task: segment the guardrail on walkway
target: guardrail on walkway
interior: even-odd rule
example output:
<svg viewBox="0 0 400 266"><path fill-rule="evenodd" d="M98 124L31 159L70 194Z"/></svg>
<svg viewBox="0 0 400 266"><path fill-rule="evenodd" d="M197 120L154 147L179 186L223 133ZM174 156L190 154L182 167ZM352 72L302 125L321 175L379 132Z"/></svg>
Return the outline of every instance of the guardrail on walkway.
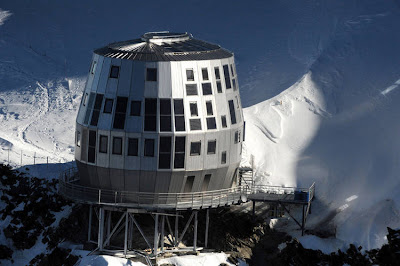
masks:
<svg viewBox="0 0 400 266"><path fill-rule="evenodd" d="M79 177L76 166L65 171L60 174L59 192L68 198L77 201L85 203L110 205L114 206L147 209L168 209L181 210L188 209L213 208L226 205L230 205L246 201L249 196L258 194L275 195L294 195L292 201L308 203L314 197L315 183L309 188L284 187L263 185L254 185L250 187L246 185L225 189L203 192L181 193L153 193L126 191L120 191L101 189L79 185Z"/></svg>

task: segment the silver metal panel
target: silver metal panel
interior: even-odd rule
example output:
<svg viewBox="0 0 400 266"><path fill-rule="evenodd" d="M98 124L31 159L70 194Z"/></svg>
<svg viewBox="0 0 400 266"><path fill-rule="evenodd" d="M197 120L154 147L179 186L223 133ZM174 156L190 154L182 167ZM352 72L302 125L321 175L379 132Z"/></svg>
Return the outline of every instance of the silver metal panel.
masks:
<svg viewBox="0 0 400 266"><path fill-rule="evenodd" d="M110 148L110 154L111 152L110 159L110 167L113 168L120 169L124 169L124 164L126 153L126 147L125 142L127 141L125 137L125 133L120 131L111 131L111 135L110 140L111 141ZM121 137L122 139L122 153L121 155L115 154L112 153L113 145L113 137Z"/></svg>
<svg viewBox="0 0 400 266"><path fill-rule="evenodd" d="M231 136L231 131L229 130L225 130L227 131L223 131L219 134L221 134L221 139L220 139L218 147L219 147L219 155L218 161L219 167L225 167L229 165L230 153L230 147L231 139L230 134ZM221 156L223 151L226 151L227 156L226 161L225 165L221 163Z"/></svg>
<svg viewBox="0 0 400 266"><path fill-rule="evenodd" d="M186 176L186 178L189 176L195 176L192 189L192 192L197 192L201 191L201 186L203 178L203 171L188 171L185 176ZM186 179L185 180L186 183Z"/></svg>
<svg viewBox="0 0 400 266"><path fill-rule="evenodd" d="M108 137L108 140L107 153L100 153L99 150L99 144L97 145L96 150L96 165L102 167L109 167L110 165L110 155L112 146L110 145L111 141L110 135L110 131L101 130L99 129L97 133L97 143L100 143L100 135L103 135Z"/></svg>
<svg viewBox="0 0 400 266"><path fill-rule="evenodd" d="M125 190L127 191L131 191L138 192L139 190L140 172L139 170L126 170L124 171L125 179Z"/></svg>
<svg viewBox="0 0 400 266"><path fill-rule="evenodd" d="M135 116L131 116L127 115L126 120L127 120L126 125L125 127L127 132L135 132L139 133L143 131L143 116L139 117ZM142 105L143 107L143 104ZM129 113L129 110L128 111Z"/></svg>
<svg viewBox="0 0 400 266"><path fill-rule="evenodd" d="M126 156L124 156L125 162L125 169L130 170L140 170L141 168L141 159L142 145L141 134L139 133L134 134L130 133L127 133L126 135L125 148L126 153L125 151ZM128 138L138 138L138 156L128 156Z"/></svg>
<svg viewBox="0 0 400 266"><path fill-rule="evenodd" d="M218 157L219 159L218 152L218 148L221 137L219 136L223 135L219 132L214 132L210 133L206 133L205 136L204 146L205 144L204 162L203 169L214 169L218 167ZM208 154L208 141L214 141L212 140L216 140L216 149L215 154Z"/></svg>
<svg viewBox="0 0 400 266"><path fill-rule="evenodd" d="M190 134L187 136L186 147L185 162L185 166L186 170L193 170L191 171L198 170L202 170L204 162L206 148L205 150L204 132L199 134ZM200 141L201 143L201 151L200 155L190 155L190 150L192 141L193 142L197 142Z"/></svg>
<svg viewBox="0 0 400 266"><path fill-rule="evenodd" d="M118 169L110 168L110 176L111 188L114 190L125 190L124 183L124 170L120 169Z"/></svg>
<svg viewBox="0 0 400 266"><path fill-rule="evenodd" d="M141 156L141 170L150 171L157 171L158 161L158 134L151 134L147 133L142 135L141 144L142 148L140 152ZM154 139L155 141L154 153L154 157L150 157L144 156L144 145L145 139Z"/></svg>
<svg viewBox="0 0 400 266"><path fill-rule="evenodd" d="M76 122L75 138L74 139L75 143L74 144L75 148L74 152L75 154L75 160L81 160L81 148L82 144L79 148L77 145L77 139L76 141L77 135L78 130L80 133L80 137L82 140L82 127L77 123Z"/></svg>
<svg viewBox="0 0 400 266"><path fill-rule="evenodd" d="M145 62L135 61L134 60L133 64L132 81L131 79L130 96L131 98L137 100L141 100L143 99L145 84Z"/></svg>
<svg viewBox="0 0 400 266"><path fill-rule="evenodd" d="M172 94L172 98L184 98L184 89L183 80L184 76L182 76L181 62L177 62L179 61L175 62L170 62L171 66L171 74Z"/></svg>
<svg viewBox="0 0 400 266"><path fill-rule="evenodd" d="M170 184L169 189L169 193L180 193L183 189L184 182L185 178L186 172L172 172Z"/></svg>
<svg viewBox="0 0 400 266"><path fill-rule="evenodd" d="M97 68L97 58L100 56L94 54L92 58L91 64L88 75L86 85L92 91L96 91L97 88L96 87L92 87L92 85L94 77L94 73L92 74L93 63L94 64L95 64Z"/></svg>
<svg viewBox="0 0 400 266"><path fill-rule="evenodd" d="M88 171L86 162L85 164L77 160L76 162L77 166L80 176L80 185L85 186L90 186L90 180Z"/></svg>
<svg viewBox="0 0 400 266"><path fill-rule="evenodd" d="M110 169L108 168L101 167L97 167L97 172L99 183L99 187L103 189L110 189L111 187Z"/></svg>
<svg viewBox="0 0 400 266"><path fill-rule="evenodd" d="M97 65L95 70L94 75L92 86L97 93L104 93L104 91L99 91L98 88L100 77L101 75L104 58L103 56L98 56L97 59Z"/></svg>
<svg viewBox="0 0 400 266"><path fill-rule="evenodd" d="M121 64L119 76L117 95L119 96L123 96L128 97L129 95L131 85L132 73L132 65L133 61L129 60L121 60Z"/></svg>
<svg viewBox="0 0 400 266"><path fill-rule="evenodd" d="M144 79L146 79L146 68L157 68L157 81L145 81L145 84L144 97L151 98L157 98L158 94L158 89L160 77L160 69L159 71L157 62L146 62L145 67L143 70Z"/></svg>
<svg viewBox="0 0 400 266"><path fill-rule="evenodd" d="M171 181L171 177L172 173L170 172L157 172L157 174L155 186L155 192L158 193L166 193L168 192Z"/></svg>
<svg viewBox="0 0 400 266"><path fill-rule="evenodd" d="M97 93L105 93L110 70L111 64L111 58L107 57L105 57L101 68L101 72L97 89Z"/></svg>
<svg viewBox="0 0 400 266"><path fill-rule="evenodd" d="M86 127L82 127L81 138L81 161L87 162L87 158L88 136L88 131Z"/></svg>
<svg viewBox="0 0 400 266"><path fill-rule="evenodd" d="M98 123L98 129L105 130L111 130L112 128L112 121L113 117L112 114L104 113L102 108ZM114 100L114 104L115 106L115 101L117 100Z"/></svg>
<svg viewBox="0 0 400 266"><path fill-rule="evenodd" d="M97 167L93 165L87 165L87 169L89 178L90 186L99 188L99 182L97 174Z"/></svg>
<svg viewBox="0 0 400 266"><path fill-rule="evenodd" d="M218 168L213 171L215 172L211 172L212 176L210 180L210 184L209 185L208 190L216 190L224 188L222 186L222 184L226 177L228 169L228 167L223 167L225 168Z"/></svg>
<svg viewBox="0 0 400 266"><path fill-rule="evenodd" d="M158 98L171 98L172 96L172 90L171 71L171 67L170 62L159 62L158 65L158 75L159 73L158 80Z"/></svg>
<svg viewBox="0 0 400 266"><path fill-rule="evenodd" d="M140 176L140 185L139 183L140 188L140 192L154 192L157 172L153 171L141 171Z"/></svg>

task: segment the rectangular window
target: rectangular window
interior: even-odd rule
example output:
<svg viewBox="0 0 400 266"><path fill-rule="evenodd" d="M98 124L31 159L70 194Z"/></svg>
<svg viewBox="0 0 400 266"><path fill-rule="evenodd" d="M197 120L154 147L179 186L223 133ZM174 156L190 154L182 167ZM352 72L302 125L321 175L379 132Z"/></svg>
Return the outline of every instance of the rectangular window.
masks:
<svg viewBox="0 0 400 266"><path fill-rule="evenodd" d="M95 100L94 108L93 109L91 121L90 125L95 126L97 126L100 112L102 104L103 98L103 94L97 94Z"/></svg>
<svg viewBox="0 0 400 266"><path fill-rule="evenodd" d="M144 130L147 131L156 131L156 126L157 106L157 99L152 98L149 98L145 99L145 113Z"/></svg>
<svg viewBox="0 0 400 266"><path fill-rule="evenodd" d="M233 64L230 64L232 76L233 78L235 76L234 67L233 69Z"/></svg>
<svg viewBox="0 0 400 266"><path fill-rule="evenodd" d="M209 142L208 140L207 150L207 154L215 154L216 152L216 140L210 140Z"/></svg>
<svg viewBox="0 0 400 266"><path fill-rule="evenodd" d="M120 67L118 66L113 66L115 65L111 66L110 74L110 78L117 78L119 77L119 73Z"/></svg>
<svg viewBox="0 0 400 266"><path fill-rule="evenodd" d="M206 118L207 125L207 129L209 130L216 129L216 122L215 117L210 117Z"/></svg>
<svg viewBox="0 0 400 266"><path fill-rule="evenodd" d="M84 124L88 124L89 123L89 119L92 112L94 101L96 94L94 93L90 93L87 109L86 111L84 120Z"/></svg>
<svg viewBox="0 0 400 266"><path fill-rule="evenodd" d="M188 81L194 81L194 74L193 69L186 69L187 82Z"/></svg>
<svg viewBox="0 0 400 266"><path fill-rule="evenodd" d="M237 88L236 85L236 81L233 77L232 81L232 85L234 90L238 89Z"/></svg>
<svg viewBox="0 0 400 266"><path fill-rule="evenodd" d="M172 130L171 127L171 100L169 99L160 99L160 131L163 132L169 132Z"/></svg>
<svg viewBox="0 0 400 266"><path fill-rule="evenodd" d="M112 113L113 103L113 99L106 98L103 111L105 113Z"/></svg>
<svg viewBox="0 0 400 266"><path fill-rule="evenodd" d="M96 131L89 130L89 137L88 154L88 162L93 163L95 163L96 147Z"/></svg>
<svg viewBox="0 0 400 266"><path fill-rule="evenodd" d="M204 95L212 95L212 92L211 83L202 83L203 96Z"/></svg>
<svg viewBox="0 0 400 266"><path fill-rule="evenodd" d="M190 130L194 131L197 130L201 130L201 119L190 119Z"/></svg>
<svg viewBox="0 0 400 266"><path fill-rule="evenodd" d="M81 135L80 131L76 131L76 144L79 148L81 145Z"/></svg>
<svg viewBox="0 0 400 266"><path fill-rule="evenodd" d="M140 116L141 112L141 101L131 101L130 116Z"/></svg>
<svg viewBox="0 0 400 266"><path fill-rule="evenodd" d="M108 151L108 136L102 135L100 135L99 148L99 152L102 153L107 153Z"/></svg>
<svg viewBox="0 0 400 266"><path fill-rule="evenodd" d="M113 146L112 153L116 155L122 155L122 137L113 137Z"/></svg>
<svg viewBox="0 0 400 266"><path fill-rule="evenodd" d="M138 156L138 138L128 138L128 156Z"/></svg>
<svg viewBox="0 0 400 266"><path fill-rule="evenodd" d="M198 112L197 103L195 102L190 102L190 110L192 118L194 116L198 116Z"/></svg>
<svg viewBox="0 0 400 266"><path fill-rule="evenodd" d="M201 142L199 141L197 142L191 142L190 151L190 155L193 156L199 156L201 153Z"/></svg>
<svg viewBox="0 0 400 266"><path fill-rule="evenodd" d="M124 129L125 121L126 117L126 113L128 101L128 98L126 97L117 97L116 109L115 112L114 117L114 121L113 128L118 129Z"/></svg>
<svg viewBox="0 0 400 266"><path fill-rule="evenodd" d="M174 164L174 168L176 169L180 169L184 168L185 158L185 151L186 137L182 136L183 137L175 137L175 149Z"/></svg>
<svg viewBox="0 0 400 266"><path fill-rule="evenodd" d="M217 91L218 93L222 93L222 88L221 81L217 81L216 83L217 87Z"/></svg>
<svg viewBox="0 0 400 266"><path fill-rule="evenodd" d="M235 111L234 104L233 100L229 100L228 102L229 106L231 121L232 126L233 125L236 124L236 116Z"/></svg>
<svg viewBox="0 0 400 266"><path fill-rule="evenodd" d="M234 142L236 145L239 141L239 131L236 131L235 134L234 138Z"/></svg>
<svg viewBox="0 0 400 266"><path fill-rule="evenodd" d="M230 89L231 87L231 81L229 71L228 65L224 65L223 67L225 80L226 89Z"/></svg>
<svg viewBox="0 0 400 266"><path fill-rule="evenodd" d="M226 116L224 115L222 116L221 117L221 123L223 128L227 128L227 123Z"/></svg>
<svg viewBox="0 0 400 266"><path fill-rule="evenodd" d="M206 174L204 177L204 178L201 191L203 191L203 192L208 190L209 185L211 177L211 174Z"/></svg>
<svg viewBox="0 0 400 266"><path fill-rule="evenodd" d="M170 163L171 165L171 151L172 137L160 137L159 152L159 169L169 169L171 168Z"/></svg>
<svg viewBox="0 0 400 266"><path fill-rule="evenodd" d="M226 164L227 158L226 150L225 152L224 150L221 154L221 164Z"/></svg>
<svg viewBox="0 0 400 266"><path fill-rule="evenodd" d="M195 176L188 176L186 180L183 193L191 193L192 191L193 186L194 182Z"/></svg>
<svg viewBox="0 0 400 266"><path fill-rule="evenodd" d="M147 68L146 71L146 81L157 81L157 69L155 68Z"/></svg>
<svg viewBox="0 0 400 266"><path fill-rule="evenodd" d="M174 105L175 123L175 131L185 131L185 127L184 110L183 99L174 99Z"/></svg>
<svg viewBox="0 0 400 266"><path fill-rule="evenodd" d="M155 147L154 139L145 139L144 144L144 156L147 157L154 157L154 145Z"/></svg>
<svg viewBox="0 0 400 266"><path fill-rule="evenodd" d="M219 67L215 67L214 69L215 73L215 77L217 81L218 80L220 79L220 72Z"/></svg>
<svg viewBox="0 0 400 266"><path fill-rule="evenodd" d="M197 88L197 84L186 84L186 94L187 96L198 95Z"/></svg>
<svg viewBox="0 0 400 266"><path fill-rule="evenodd" d="M212 101L206 101L206 107L207 115L213 115L213 112Z"/></svg>
<svg viewBox="0 0 400 266"><path fill-rule="evenodd" d="M208 71L208 69L206 68L202 68L202 76L203 80L209 80Z"/></svg>
<svg viewBox="0 0 400 266"><path fill-rule="evenodd" d="M93 61L91 69L91 74L94 74L96 70L97 64L97 62L95 61Z"/></svg>

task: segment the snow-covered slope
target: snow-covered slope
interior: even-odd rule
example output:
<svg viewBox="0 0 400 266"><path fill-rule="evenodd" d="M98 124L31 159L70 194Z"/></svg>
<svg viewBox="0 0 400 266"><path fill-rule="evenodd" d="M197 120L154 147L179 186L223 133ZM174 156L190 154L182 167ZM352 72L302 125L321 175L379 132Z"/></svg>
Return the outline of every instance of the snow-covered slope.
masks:
<svg viewBox="0 0 400 266"><path fill-rule="evenodd" d="M337 227L337 237L345 241L361 244L367 249L383 244L386 226L400 227L400 216L398 212L399 197L396 192L399 187L400 159L399 122L400 110L398 106L400 77L400 14L399 1L390 0L340 1L331 0L299 1L282 0L278 1L230 2L200 1L152 2L114 1L112 6L108 1L85 2L79 1L9 1L0 5L0 160L7 163L9 154L12 165L22 164L32 164L36 152L36 163L56 162L73 160L73 131L75 117L93 49L114 41L134 38L147 31L158 30L189 31L197 38L215 42L235 52L238 68L243 106L249 106L245 111L246 135L244 163L254 154L257 170L257 182L277 184L306 186L316 181L318 200L309 224L333 222Z"/></svg>

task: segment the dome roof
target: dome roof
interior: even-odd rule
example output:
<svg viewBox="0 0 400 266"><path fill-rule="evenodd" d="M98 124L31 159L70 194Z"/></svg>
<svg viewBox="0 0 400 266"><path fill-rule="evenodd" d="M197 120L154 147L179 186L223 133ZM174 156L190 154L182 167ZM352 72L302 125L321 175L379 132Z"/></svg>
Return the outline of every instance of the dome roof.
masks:
<svg viewBox="0 0 400 266"><path fill-rule="evenodd" d="M178 61L201 60L207 60L227 58L233 56L233 54L217 45L200 40L194 39L191 34L187 33L155 32L150 32L144 34L141 38L137 39L113 43L110 44L105 47L95 50L94 53L107 57L132 60L145 61Z"/></svg>

